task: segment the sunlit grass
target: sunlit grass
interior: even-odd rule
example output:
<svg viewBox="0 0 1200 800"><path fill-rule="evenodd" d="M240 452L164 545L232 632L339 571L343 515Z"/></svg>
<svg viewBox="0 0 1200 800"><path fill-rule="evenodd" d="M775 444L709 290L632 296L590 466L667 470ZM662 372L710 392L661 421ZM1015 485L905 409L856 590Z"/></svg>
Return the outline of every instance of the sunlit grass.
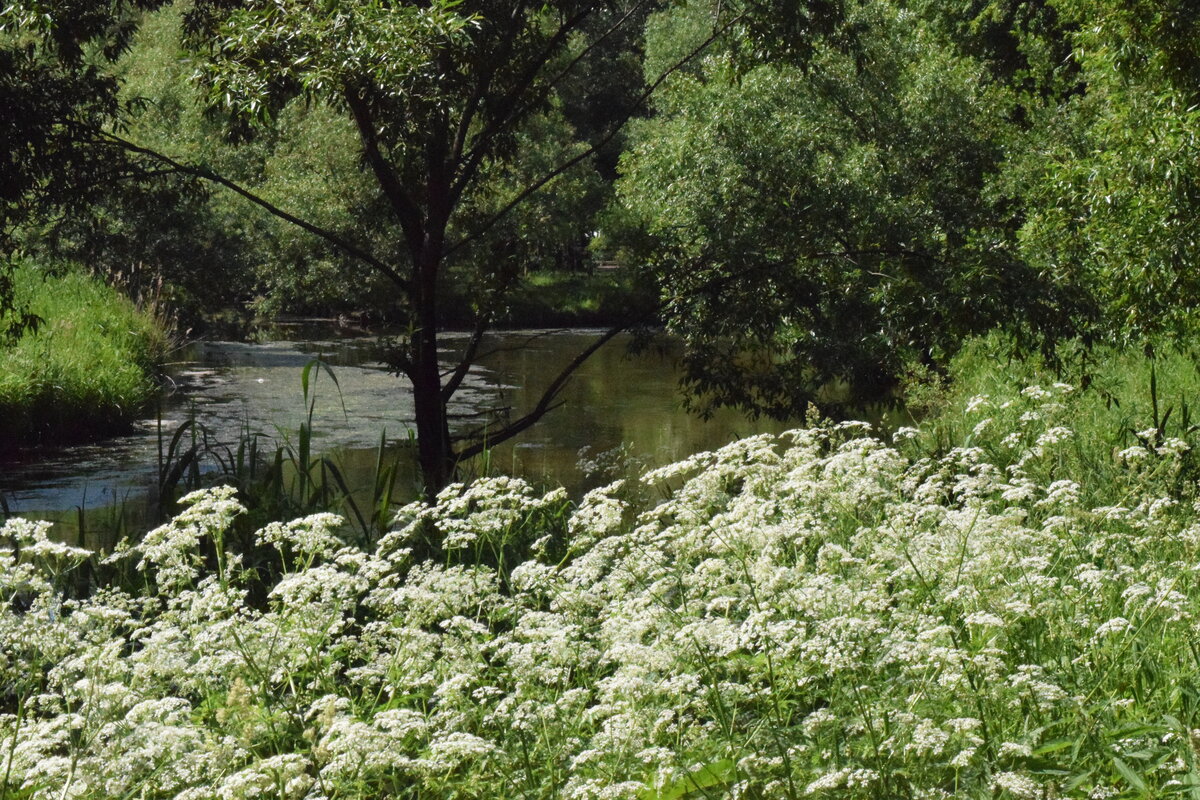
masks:
<svg viewBox="0 0 1200 800"><path fill-rule="evenodd" d="M1129 485L1120 454L1136 454L1136 447L1152 450L1168 440L1191 440L1200 421L1200 351L1193 347L1162 347L1153 359L1142 351L1100 347L1083 358L1076 352L1069 355L1061 369L1050 369L1040 357L1012 358L1001 338L985 338L972 341L951 364L945 384L919 386L910 394L914 413L925 421L921 433L926 446L941 451L958 445L981 447L992 462L1005 469L1018 462L1029 431L1064 426L1072 430L1071 446L1063 451L1054 469L1081 479L1096 502L1115 501L1135 487ZM1056 393L1056 400L1043 409L1032 410L1028 407L1034 386ZM1189 451L1184 454L1180 483L1200 477L1198 458Z"/></svg>
<svg viewBox="0 0 1200 800"><path fill-rule="evenodd" d="M164 332L151 316L138 311L132 303L102 283L76 272L51 277L28 265L16 271L18 301L27 303L31 312L43 320L35 332L27 332L15 345L0 350L0 443L11 445L38 441L85 437L119 429L144 408L156 391L152 373L167 346Z"/></svg>

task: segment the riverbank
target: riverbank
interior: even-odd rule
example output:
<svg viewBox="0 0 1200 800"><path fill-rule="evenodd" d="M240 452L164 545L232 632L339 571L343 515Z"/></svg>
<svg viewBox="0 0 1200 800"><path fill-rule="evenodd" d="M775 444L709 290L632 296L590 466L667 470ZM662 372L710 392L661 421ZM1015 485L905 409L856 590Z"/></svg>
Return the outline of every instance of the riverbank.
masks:
<svg viewBox="0 0 1200 800"><path fill-rule="evenodd" d="M639 320L638 315L650 316L655 300L652 290L638 285L633 269L618 268L591 272L532 272L512 295L497 315L495 325L500 329L608 327L635 321L647 323L653 319ZM471 298L452 295L445 306L445 325L468 330L475 323L471 314Z"/></svg>
<svg viewBox="0 0 1200 800"><path fill-rule="evenodd" d="M75 270L52 276L27 264L14 272L16 299L42 320L35 330L26 331L16 343L0 350L0 452L9 452L32 445L92 439L123 430L151 402L157 390L154 373L168 347L168 333L158 321L111 288Z"/></svg>
<svg viewBox="0 0 1200 800"><path fill-rule="evenodd" d="M13 520L0 535L0 561L16 579L0 585L8 693L0 702L0 775L29 796L72 795L334 797L556 797L646 800L707 796L880 798L1012 798L1160 796L1200 783L1193 742L1200 723L1194 691L1200 517L1189 458L1199 438L1180 414L1145 396L1106 418L1115 439L1086 442L1104 398L1043 374L1027 385L1001 363L984 393L950 399L937 417L883 440L858 423L827 423L779 436L761 434L592 492L577 504L504 476L444 493L436 506L408 505L381 539L349 539L327 513L253 530L236 497L222 488L194 494L185 514L96 568L118 588L71 599L69 568L88 554L47 540L44 528Z"/></svg>
<svg viewBox="0 0 1200 800"><path fill-rule="evenodd" d="M640 284L632 269L617 268L583 272L531 272L506 298L504 305L496 310L489 329L500 332L513 330L604 328L628 324L645 325L657 322L655 290ZM198 320L193 332L203 338L242 341L258 341L274 338L301 339L308 332L334 327L334 336L349 337L404 328L403 321L390 316L384 308L349 311L317 307L265 316L258 305L251 303L225 309ZM479 298L469 287L447 281L439 311L442 329L450 334L474 329Z"/></svg>

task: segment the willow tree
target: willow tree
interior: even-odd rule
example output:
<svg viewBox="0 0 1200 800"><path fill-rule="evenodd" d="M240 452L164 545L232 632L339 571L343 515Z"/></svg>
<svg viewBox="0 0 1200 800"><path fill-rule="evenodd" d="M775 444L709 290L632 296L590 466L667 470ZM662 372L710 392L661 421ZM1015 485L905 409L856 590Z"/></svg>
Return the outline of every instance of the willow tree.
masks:
<svg viewBox="0 0 1200 800"><path fill-rule="evenodd" d="M693 407L703 412L727 405L784 419L800 417L813 402L829 412L852 413L864 403L889 398L914 366L939 369L969 336L1003 327L1024 348L1047 346L1076 332L1091 310L1084 286L1024 262L1014 244L1021 210L1005 204L996 183L1018 133L1024 95L988 61L963 46L958 17L942 3L898 3L887 0L849 1L823 33L786 39L765 51L739 40L697 69L673 79L654 99L656 115L636 126L625 154L609 231L657 276L667 326L684 341L683 381ZM647 60L673 47L696 24L688 14L674 14L648 39Z"/></svg>

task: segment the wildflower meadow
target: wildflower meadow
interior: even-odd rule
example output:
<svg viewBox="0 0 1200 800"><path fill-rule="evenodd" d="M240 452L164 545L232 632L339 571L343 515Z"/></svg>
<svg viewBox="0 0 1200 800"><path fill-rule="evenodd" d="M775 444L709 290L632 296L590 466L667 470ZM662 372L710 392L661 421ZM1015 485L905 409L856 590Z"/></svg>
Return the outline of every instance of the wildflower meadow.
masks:
<svg viewBox="0 0 1200 800"><path fill-rule="evenodd" d="M543 798L661 800L684 798L1087 798L1199 796L1200 534L1189 443L1157 429L1141 431L1137 444L1105 451L1104 485L1091 485L1093 453L1072 428L1073 389L1055 384L1001 400L975 396L961 414L970 435L955 447L936 447L931 432L907 427L885 441L861 423L825 423L779 436L756 436L593 491L576 504L512 478L486 478L445 489L435 505L407 505L378 542L343 539L338 517L322 513L235 536L243 509L229 488L193 492L181 514L140 540L96 556L50 539L47 524L12 519L0 531L0 798L289 798ZM80 585L85 566L113 577L103 585Z"/></svg>

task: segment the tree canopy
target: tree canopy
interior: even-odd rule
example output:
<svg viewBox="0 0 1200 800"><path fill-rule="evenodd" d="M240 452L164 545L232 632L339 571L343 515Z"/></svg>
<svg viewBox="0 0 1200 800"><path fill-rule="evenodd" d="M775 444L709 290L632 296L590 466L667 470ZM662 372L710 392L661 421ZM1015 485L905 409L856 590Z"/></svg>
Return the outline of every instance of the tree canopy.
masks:
<svg viewBox="0 0 1200 800"><path fill-rule="evenodd" d="M1135 3L979 2L965 17L939 3L847 2L829 25L811 28L802 49L735 39L655 96L655 116L636 126L633 146L626 152L608 234L657 275L669 327L687 341L685 385L697 409L731 405L784 418L797 416L814 400L827 408L885 398L912 365L942 365L970 335L1002 327L1020 349L1052 350L1065 339L1128 341L1189 330L1195 305L1195 132L1195 44L1184 16L1174 8L1149 9ZM649 42L669 51L695 24L689 11L667 11L655 23L664 31Z"/></svg>

